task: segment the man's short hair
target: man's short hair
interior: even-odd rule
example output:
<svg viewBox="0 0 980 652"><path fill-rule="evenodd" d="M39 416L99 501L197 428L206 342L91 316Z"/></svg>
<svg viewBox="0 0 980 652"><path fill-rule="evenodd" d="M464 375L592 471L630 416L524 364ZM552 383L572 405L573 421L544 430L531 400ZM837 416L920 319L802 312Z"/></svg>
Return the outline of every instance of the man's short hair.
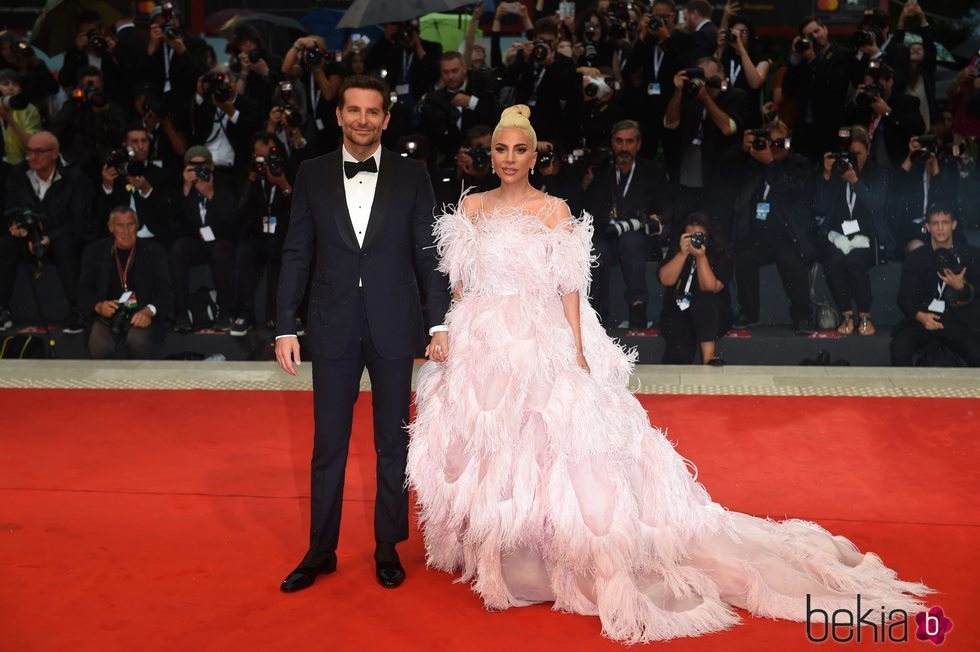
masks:
<svg viewBox="0 0 980 652"><path fill-rule="evenodd" d="M440 58L441 62L457 61L463 62L462 54L457 51L449 51L443 53Z"/></svg>
<svg viewBox="0 0 980 652"><path fill-rule="evenodd" d="M639 138L642 138L642 133L640 125L637 121L630 119L625 119L619 121L613 125L611 132L612 135L625 130L635 130Z"/></svg>
<svg viewBox="0 0 980 652"><path fill-rule="evenodd" d="M14 68L6 68L1 70L0 71L0 83L7 82L15 82L23 87L20 74Z"/></svg>
<svg viewBox="0 0 980 652"><path fill-rule="evenodd" d="M705 0L691 0L686 3L685 8L688 12L695 12L699 15L706 18L711 18L712 12L711 4Z"/></svg>
<svg viewBox="0 0 980 652"><path fill-rule="evenodd" d="M493 133L493 129L489 126L485 125L476 125L469 128L465 133L465 140L467 144L475 139L484 137Z"/></svg>
<svg viewBox="0 0 980 652"><path fill-rule="evenodd" d="M767 123L765 126L766 129L771 130L777 129L787 134L787 136L792 136L792 130L789 125L780 119L776 118Z"/></svg>
<svg viewBox="0 0 980 652"><path fill-rule="evenodd" d="M138 215L132 207L128 205L118 205L111 210L108 217L107 223L111 225L116 215L128 213L132 213L136 221L137 228L139 228L140 224Z"/></svg>
<svg viewBox="0 0 980 652"><path fill-rule="evenodd" d="M666 6L670 8L672 13L676 12L676 3L672 0L654 0L651 5L651 9L656 6Z"/></svg>
<svg viewBox="0 0 980 652"><path fill-rule="evenodd" d="M265 144L271 148L269 149L274 149L281 153L285 152L285 147L276 134L271 132L257 132L251 139L249 151L253 151L256 144L260 142Z"/></svg>
<svg viewBox="0 0 980 652"><path fill-rule="evenodd" d="M125 127L123 132L124 140L128 139L130 133L136 131L141 131L146 132L149 136L149 131L147 127L140 123L131 123Z"/></svg>
<svg viewBox="0 0 980 652"><path fill-rule="evenodd" d="M537 38L544 34L548 34L557 37L559 36L558 28L551 17L543 17L535 21L533 28L534 37Z"/></svg>
<svg viewBox="0 0 980 652"><path fill-rule="evenodd" d="M926 220L928 223L933 215L948 214L954 222L956 220L956 209L954 205L950 203L938 201L939 202L934 202L929 205L926 214Z"/></svg>
<svg viewBox="0 0 980 652"><path fill-rule="evenodd" d="M353 88L357 89L373 90L382 95L382 105L384 113L388 114L389 86L385 81L366 75L352 75L344 79L338 93L338 108L343 109L345 102L345 91Z"/></svg>
<svg viewBox="0 0 980 652"><path fill-rule="evenodd" d="M712 63L716 65L719 70L723 70L723 65L720 59L713 56L705 56L707 57L702 57L695 62L698 67L705 63Z"/></svg>
<svg viewBox="0 0 980 652"><path fill-rule="evenodd" d="M83 66L77 71L75 82L77 86L85 77L96 77L103 78L103 74L101 70L94 66Z"/></svg>
<svg viewBox="0 0 980 652"><path fill-rule="evenodd" d="M824 23L820 17L813 15L808 15L803 18L798 25L798 31L800 35L804 35L804 29L809 23L813 22L817 23L820 27L825 27Z"/></svg>

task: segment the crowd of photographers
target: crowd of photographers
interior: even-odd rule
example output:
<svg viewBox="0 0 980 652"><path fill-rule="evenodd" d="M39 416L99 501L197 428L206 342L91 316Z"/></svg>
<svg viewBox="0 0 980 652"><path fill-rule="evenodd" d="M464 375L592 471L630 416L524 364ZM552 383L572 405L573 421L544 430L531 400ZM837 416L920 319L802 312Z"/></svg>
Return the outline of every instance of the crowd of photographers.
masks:
<svg viewBox="0 0 980 652"><path fill-rule="evenodd" d="M730 327L751 328L760 321L760 267L776 264L796 332L816 332L810 275L821 268L835 303L830 326L845 334L873 335L872 304L896 297L872 297L869 269L890 259L905 259L898 302L906 318L895 330L891 361L906 365L923 352L942 350L969 364L980 364L980 338L973 308L980 264L957 219L964 145L980 137L978 60L958 72L946 97L936 97L936 47L926 15L915 1L905 4L896 24L881 10L867 12L847 45L832 41L820 18L803 17L788 52L763 53L748 13L730 1L720 13L704 0L600 1L572 16L571 2L498 2L491 17L478 5L459 53L421 38L417 22L387 24L374 42L354 34L341 52L327 51L320 36L299 37L286 52L270 52L255 28L238 28L224 57L183 29L179 13L167 1L151 12L147 31L130 18L105 26L94 13L81 14L76 40L56 78L25 41L0 32L0 110L2 207L9 227L0 237L0 330L13 326L10 304L18 264L54 261L69 307L64 332L87 333L92 357L151 355L167 331L187 332L204 324L239 337L272 317L279 256L289 221L291 182L301 161L338 147L337 92L345 75L370 74L384 79L391 90L385 144L428 167L438 202L455 203L463 187L487 191L499 184L490 164L490 137L503 106L528 103L539 142L533 184L594 216L596 266L591 301L604 321L610 318L610 274L620 269L631 329L648 326L647 262L660 262L659 278L666 288L660 326L668 345L664 362L722 364L715 343ZM209 265L216 293L191 292L190 269ZM256 295L262 268L268 268L266 314L256 315ZM481 21L490 39L476 42L476 27ZM504 50L504 33L524 33ZM906 26L922 38L906 47Z"/></svg>

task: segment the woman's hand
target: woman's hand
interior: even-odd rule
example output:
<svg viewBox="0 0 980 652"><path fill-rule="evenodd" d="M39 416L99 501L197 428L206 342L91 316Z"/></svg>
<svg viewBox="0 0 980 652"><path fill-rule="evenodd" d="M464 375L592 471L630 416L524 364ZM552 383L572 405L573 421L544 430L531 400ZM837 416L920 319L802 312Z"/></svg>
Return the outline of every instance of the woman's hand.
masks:
<svg viewBox="0 0 980 652"><path fill-rule="evenodd" d="M680 238L680 253L685 256L693 254L692 253L693 248L690 243L691 234L683 233Z"/></svg>
<svg viewBox="0 0 980 652"><path fill-rule="evenodd" d="M576 359L577 363L587 374L591 374L591 370L589 365L585 357L583 352L579 352Z"/></svg>

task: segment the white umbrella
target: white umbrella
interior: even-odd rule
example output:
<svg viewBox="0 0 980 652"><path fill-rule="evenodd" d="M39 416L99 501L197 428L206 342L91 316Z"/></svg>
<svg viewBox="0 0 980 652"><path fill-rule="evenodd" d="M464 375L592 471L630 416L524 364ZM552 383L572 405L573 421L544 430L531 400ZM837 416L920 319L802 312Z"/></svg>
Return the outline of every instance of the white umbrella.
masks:
<svg viewBox="0 0 980 652"><path fill-rule="evenodd" d="M472 3L474 0L355 0L339 22L336 28L356 28L390 22L399 22L417 18L426 14L436 12L447 12Z"/></svg>

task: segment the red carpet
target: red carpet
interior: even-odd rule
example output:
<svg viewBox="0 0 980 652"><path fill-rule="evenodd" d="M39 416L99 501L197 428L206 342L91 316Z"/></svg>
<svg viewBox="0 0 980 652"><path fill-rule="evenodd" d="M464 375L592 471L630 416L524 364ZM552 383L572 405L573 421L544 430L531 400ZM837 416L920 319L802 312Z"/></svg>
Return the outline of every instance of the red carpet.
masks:
<svg viewBox="0 0 980 652"><path fill-rule="evenodd" d="M488 614L466 586L452 583L451 576L425 569L419 534L400 548L409 576L403 588L389 592L374 584L371 533L374 461L370 435L370 394L359 400L347 485L339 572L292 596L279 593L278 584L305 552L312 411L310 394L297 392L4 390L0 398L0 650L443 650L620 650L625 648L600 637L598 619L552 613L546 605ZM942 649L980 650L980 627L971 619L980 577L978 503L978 400L922 399L643 396L654 423L668 427L681 453L698 463L700 478L714 498L731 509L765 516L809 518L879 554L906 579L924 581L941 592L931 598L955 623ZM697 639L680 639L656 646L668 650L811 650L803 624L747 616L735 630ZM932 649L932 644L913 640L906 644L875 645L867 628L857 649Z"/></svg>

